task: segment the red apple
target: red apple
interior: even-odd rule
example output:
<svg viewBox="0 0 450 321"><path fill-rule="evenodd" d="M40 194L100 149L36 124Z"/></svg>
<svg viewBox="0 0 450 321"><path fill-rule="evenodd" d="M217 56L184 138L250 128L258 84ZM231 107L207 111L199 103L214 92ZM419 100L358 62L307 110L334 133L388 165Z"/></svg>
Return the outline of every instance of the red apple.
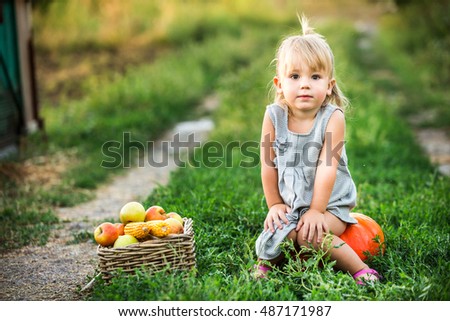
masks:
<svg viewBox="0 0 450 321"><path fill-rule="evenodd" d="M176 219L174 218L167 218L167 219L163 221L168 223L170 227L170 231L169 234L182 234L184 231L183 225Z"/></svg>
<svg viewBox="0 0 450 321"><path fill-rule="evenodd" d="M117 227L119 235L124 235L124 230L125 224L121 223L115 223L114 225Z"/></svg>
<svg viewBox="0 0 450 321"><path fill-rule="evenodd" d="M113 245L119 236L119 228L114 224L109 222L105 222L101 224L94 230L94 238L97 243L103 246L108 246Z"/></svg>
<svg viewBox="0 0 450 321"><path fill-rule="evenodd" d="M158 220L164 220L167 218L165 210L160 206L156 205L149 207L146 212L145 219L145 221Z"/></svg>
<svg viewBox="0 0 450 321"><path fill-rule="evenodd" d="M174 212L171 212L167 214L167 218L173 218L177 220L183 225L184 225L184 221L183 219L178 213Z"/></svg>

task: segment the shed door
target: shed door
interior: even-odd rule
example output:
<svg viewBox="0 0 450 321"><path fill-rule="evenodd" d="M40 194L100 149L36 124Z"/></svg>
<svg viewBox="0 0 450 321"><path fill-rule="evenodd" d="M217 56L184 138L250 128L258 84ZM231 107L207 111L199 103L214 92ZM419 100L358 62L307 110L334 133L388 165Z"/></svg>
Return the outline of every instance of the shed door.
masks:
<svg viewBox="0 0 450 321"><path fill-rule="evenodd" d="M13 0L2 1L0 3L0 148L17 142L19 133L21 114L20 81L20 73L18 61L17 40L14 6Z"/></svg>

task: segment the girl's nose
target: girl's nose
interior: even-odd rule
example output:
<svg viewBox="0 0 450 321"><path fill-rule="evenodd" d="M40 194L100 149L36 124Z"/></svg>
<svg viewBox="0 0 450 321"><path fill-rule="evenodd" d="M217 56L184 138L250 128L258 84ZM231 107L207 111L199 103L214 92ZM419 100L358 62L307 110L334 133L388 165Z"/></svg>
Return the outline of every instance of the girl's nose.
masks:
<svg viewBox="0 0 450 321"><path fill-rule="evenodd" d="M307 79L302 79L300 82L300 88L303 89L308 89L310 87L309 80Z"/></svg>

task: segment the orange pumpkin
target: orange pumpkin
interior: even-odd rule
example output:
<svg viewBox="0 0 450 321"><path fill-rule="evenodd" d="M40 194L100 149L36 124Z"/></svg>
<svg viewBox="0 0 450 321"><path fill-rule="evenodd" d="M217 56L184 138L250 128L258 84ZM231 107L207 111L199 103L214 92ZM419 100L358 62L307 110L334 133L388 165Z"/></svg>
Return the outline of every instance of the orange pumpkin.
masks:
<svg viewBox="0 0 450 321"><path fill-rule="evenodd" d="M380 251L380 244L381 246L382 253L384 253L384 234L381 228L375 220L363 214L357 213L351 213L349 214L359 222L355 224L349 224L344 232L340 237L345 242L353 249L362 260L368 259L364 252L368 252L372 255L378 255Z"/></svg>

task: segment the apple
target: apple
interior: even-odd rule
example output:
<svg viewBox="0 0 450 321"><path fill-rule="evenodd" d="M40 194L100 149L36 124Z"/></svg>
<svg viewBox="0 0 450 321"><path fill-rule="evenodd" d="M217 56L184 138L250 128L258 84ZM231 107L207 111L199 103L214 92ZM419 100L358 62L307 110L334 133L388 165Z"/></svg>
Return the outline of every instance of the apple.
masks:
<svg viewBox="0 0 450 321"><path fill-rule="evenodd" d="M114 224L109 222L105 222L98 225L94 231L94 238L97 243L103 246L108 246L113 245L119 236L120 231L118 227Z"/></svg>
<svg viewBox="0 0 450 321"><path fill-rule="evenodd" d="M164 220L167 218L165 210L160 206L156 205L153 205L147 209L145 217L145 221L158 220Z"/></svg>
<svg viewBox="0 0 450 321"><path fill-rule="evenodd" d="M113 248L125 247L132 244L139 243L139 242L135 237L131 235L126 234L124 235L120 235L114 243Z"/></svg>
<svg viewBox="0 0 450 321"><path fill-rule="evenodd" d="M120 212L120 221L125 224L126 224L130 222L143 222L145 218L146 214L145 209L141 203L137 202L129 202L123 206Z"/></svg>
<svg viewBox="0 0 450 321"><path fill-rule="evenodd" d="M119 235L124 235L124 230L125 224L121 223L115 223L114 225L117 227Z"/></svg>
<svg viewBox="0 0 450 321"><path fill-rule="evenodd" d="M167 218L173 218L177 220L183 225L184 225L184 221L183 219L178 213L174 212L171 212L167 214Z"/></svg>
<svg viewBox="0 0 450 321"><path fill-rule="evenodd" d="M169 234L182 234L184 231L183 225L177 219L173 218L167 218L167 219L163 221L168 223L170 227L170 231Z"/></svg>

